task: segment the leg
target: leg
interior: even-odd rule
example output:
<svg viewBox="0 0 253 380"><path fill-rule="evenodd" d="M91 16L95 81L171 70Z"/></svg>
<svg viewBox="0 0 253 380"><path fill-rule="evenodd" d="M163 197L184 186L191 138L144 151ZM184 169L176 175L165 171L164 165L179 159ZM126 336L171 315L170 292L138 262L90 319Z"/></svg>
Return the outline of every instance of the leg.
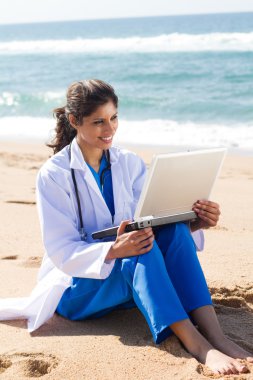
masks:
<svg viewBox="0 0 253 380"><path fill-rule="evenodd" d="M146 254L141 256L128 258L122 260L122 271L130 286L132 287L134 300L146 319L148 323L156 343L159 343L169 335L171 330L175 333L190 353L200 361L210 367L215 373L230 374L236 374L246 372L247 368L235 360L214 349L214 348L198 331L190 321L182 306L169 277L166 268L163 256L155 242L152 250Z"/></svg>
<svg viewBox="0 0 253 380"><path fill-rule="evenodd" d="M148 324L154 339L155 343L160 343L172 333L169 327L172 323L189 318L180 301L166 270L162 253L155 242L151 251L144 255L136 256L122 259L122 273L132 290L133 297L136 304L144 316Z"/></svg>
<svg viewBox="0 0 253 380"><path fill-rule="evenodd" d="M180 254L177 253L177 247L181 246L175 237L172 242L168 243L167 235L171 232L167 229L161 229L158 241L165 257L166 266L175 287L185 308L199 328L201 332L213 346L222 352L234 358L246 359L250 362L253 362L253 358L251 354L232 342L224 336L215 313L211 300L208 303L208 298L207 293L209 293L204 276L197 257L196 253L192 253L188 248L187 252L181 250ZM173 227L182 230L181 234L189 235L186 226L178 224ZM194 277L194 283L191 282ZM206 299L206 303L202 302Z"/></svg>
<svg viewBox="0 0 253 380"><path fill-rule="evenodd" d="M121 260L116 260L114 267L110 275L107 279L103 280L83 278L73 278L73 283L64 293L57 307L57 312L64 317L73 320L83 320L89 318L93 318L100 317L117 308L121 305L124 307L132 301L132 292L130 287L122 275L121 270Z"/></svg>
<svg viewBox="0 0 253 380"><path fill-rule="evenodd" d="M182 303L186 311L193 317L198 312L189 312L194 309L198 311L205 310L213 310L211 299L204 276L197 257L195 247L187 227L181 224L167 227L158 230L156 236L157 242L164 255L167 270ZM225 368L233 368L232 373L236 373L245 369L237 362L213 349L210 343L213 344L213 341L207 342L195 328L192 324L190 327L190 321L184 321L173 325L169 326L185 345L190 352L202 362L205 363L215 370L215 365L222 365L223 360L225 364ZM204 316L202 316L203 324L208 326L210 322L210 317L206 321ZM212 348L212 355L207 355L207 350ZM220 350L229 356L231 351ZM192 318L198 324L199 319ZM188 337L193 337L195 338L188 341ZM215 348L220 349L220 346L214 345ZM214 327L214 323L210 326Z"/></svg>
<svg viewBox="0 0 253 380"><path fill-rule="evenodd" d="M190 313L194 321L198 326L200 331L213 346L222 352L234 358L245 359L252 363L253 363L253 355L246 351L240 347L235 343L231 341L226 337L222 331L214 309L212 306L205 306L194 310Z"/></svg>
<svg viewBox="0 0 253 380"><path fill-rule="evenodd" d="M212 305L212 302L205 278L196 253L196 248L188 228L186 224L180 223L170 225L158 230L156 234L156 240L163 254L167 271L185 310L188 313L193 310L206 305Z"/></svg>

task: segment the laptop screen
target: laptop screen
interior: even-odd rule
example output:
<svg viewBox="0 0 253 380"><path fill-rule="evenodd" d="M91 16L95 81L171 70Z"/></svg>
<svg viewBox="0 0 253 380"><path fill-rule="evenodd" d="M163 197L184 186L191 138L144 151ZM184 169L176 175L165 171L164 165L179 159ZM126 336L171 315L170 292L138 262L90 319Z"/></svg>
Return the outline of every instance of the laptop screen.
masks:
<svg viewBox="0 0 253 380"><path fill-rule="evenodd" d="M137 220L144 217L150 216L157 217L173 215L191 211L194 202L200 199L209 199L214 183L219 173L226 151L225 147L224 148L210 149L176 153L162 154L154 156L145 181L135 213L134 219Z"/></svg>

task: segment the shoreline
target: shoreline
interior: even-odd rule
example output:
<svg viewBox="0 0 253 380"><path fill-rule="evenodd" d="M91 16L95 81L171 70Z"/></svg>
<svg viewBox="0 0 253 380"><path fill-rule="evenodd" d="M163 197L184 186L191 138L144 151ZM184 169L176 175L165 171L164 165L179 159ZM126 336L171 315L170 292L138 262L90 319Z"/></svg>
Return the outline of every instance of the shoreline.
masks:
<svg viewBox="0 0 253 380"><path fill-rule="evenodd" d="M177 152L191 150L209 149L222 148L226 148L223 146L198 146L182 145L149 144L133 143L116 141L113 145L118 147L127 149L136 153L143 157L144 161L150 162L154 154L160 154ZM0 153L3 149L11 147L11 149L15 148L16 150L21 152L25 152L27 146L31 151L36 152L40 150L44 153L49 153L51 156L53 152L51 148L47 147L46 145L50 140L44 140L31 138L27 139L23 138L13 140L8 138L0 140ZM227 148L227 156L236 157L246 157L250 158L253 157L253 150L236 148Z"/></svg>

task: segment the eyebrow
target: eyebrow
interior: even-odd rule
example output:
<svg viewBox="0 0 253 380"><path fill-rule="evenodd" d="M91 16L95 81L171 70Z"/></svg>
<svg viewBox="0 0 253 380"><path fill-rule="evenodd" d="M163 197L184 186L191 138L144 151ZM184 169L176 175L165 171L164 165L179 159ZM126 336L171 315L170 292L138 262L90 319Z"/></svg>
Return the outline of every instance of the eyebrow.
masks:
<svg viewBox="0 0 253 380"><path fill-rule="evenodd" d="M104 120L104 118L100 117L96 117L98 118L93 119L93 121ZM111 116L112 117L116 116L118 113L117 111L116 113Z"/></svg>

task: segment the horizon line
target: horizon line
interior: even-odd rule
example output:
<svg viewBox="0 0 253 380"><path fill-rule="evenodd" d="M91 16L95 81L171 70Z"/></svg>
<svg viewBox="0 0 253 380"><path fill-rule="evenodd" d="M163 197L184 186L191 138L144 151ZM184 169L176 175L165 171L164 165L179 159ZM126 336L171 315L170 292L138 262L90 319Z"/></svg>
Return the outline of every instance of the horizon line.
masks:
<svg viewBox="0 0 253 380"><path fill-rule="evenodd" d="M200 13L196 13L174 14L158 15L130 16L126 16L97 18L75 19L52 20L29 21L12 22L0 23L0 26L15 26L20 25L39 24L58 23L71 22L94 21L98 21L105 20L103 21L117 20L145 18L166 17L175 17L196 16L219 15L228 14L226 15L233 14L246 14L253 13L253 9L248 11L238 11L220 12Z"/></svg>

